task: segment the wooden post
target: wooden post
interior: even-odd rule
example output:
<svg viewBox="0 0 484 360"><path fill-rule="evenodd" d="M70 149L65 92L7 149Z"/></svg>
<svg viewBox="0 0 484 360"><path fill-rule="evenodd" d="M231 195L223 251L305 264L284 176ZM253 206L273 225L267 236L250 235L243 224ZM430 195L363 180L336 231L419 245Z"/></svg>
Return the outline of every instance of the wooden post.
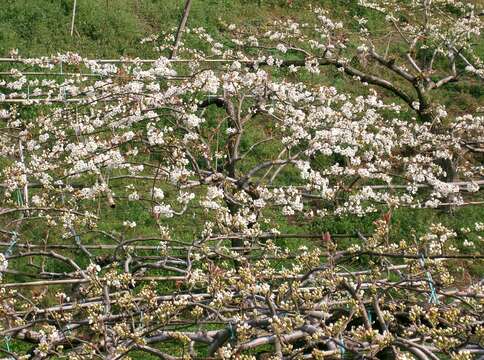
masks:
<svg viewBox="0 0 484 360"><path fill-rule="evenodd" d="M177 52L179 44L181 40L182 34L186 25L190 9L192 2L192 0L186 0L186 1L183 14L181 21L177 30L176 37L172 53L170 57L170 59L172 59L176 57Z"/></svg>

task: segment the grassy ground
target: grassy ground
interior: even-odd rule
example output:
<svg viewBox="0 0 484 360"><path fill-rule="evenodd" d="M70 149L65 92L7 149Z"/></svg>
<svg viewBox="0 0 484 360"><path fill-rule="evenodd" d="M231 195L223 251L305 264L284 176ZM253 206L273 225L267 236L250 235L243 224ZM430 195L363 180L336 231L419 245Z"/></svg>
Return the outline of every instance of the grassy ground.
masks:
<svg viewBox="0 0 484 360"><path fill-rule="evenodd" d="M73 0L4 0L0 12L0 55L5 55L11 48L18 48L22 55L44 55L67 51L76 51L86 56L99 57L118 57L123 55L140 56L152 55L149 50L139 44L139 40L148 35L168 30L177 25L184 6L184 0L79 0L76 15L74 36L70 35ZM286 1L264 0L209 0L197 1L193 2L189 20L189 26L203 26L211 32L217 32L219 19L243 22L247 24L255 25L270 18L290 14L294 9L287 6Z"/></svg>

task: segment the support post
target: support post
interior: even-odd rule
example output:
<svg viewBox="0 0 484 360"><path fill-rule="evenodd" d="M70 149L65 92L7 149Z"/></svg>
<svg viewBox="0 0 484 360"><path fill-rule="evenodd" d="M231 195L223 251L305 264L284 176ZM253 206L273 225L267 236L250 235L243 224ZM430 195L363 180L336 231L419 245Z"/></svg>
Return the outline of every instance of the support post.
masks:
<svg viewBox="0 0 484 360"><path fill-rule="evenodd" d="M71 37L73 36L74 28L75 18L76 14L77 0L74 0L73 9L71 25L70 33Z"/></svg>
<svg viewBox="0 0 484 360"><path fill-rule="evenodd" d="M192 0L186 0L183 15L178 28L177 31L174 45L172 53L170 57L170 59L172 59L176 57L177 52L179 44L181 40L182 35L186 25L192 2Z"/></svg>

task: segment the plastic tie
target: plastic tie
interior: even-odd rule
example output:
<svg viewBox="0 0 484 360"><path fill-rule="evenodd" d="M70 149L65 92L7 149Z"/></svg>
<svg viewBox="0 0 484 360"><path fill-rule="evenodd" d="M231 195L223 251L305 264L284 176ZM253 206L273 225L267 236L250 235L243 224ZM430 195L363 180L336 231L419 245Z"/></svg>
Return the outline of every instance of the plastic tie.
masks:
<svg viewBox="0 0 484 360"><path fill-rule="evenodd" d="M430 290L429 299L429 303L432 304L438 304L439 302L438 298L434 284L432 277L429 271L425 269L425 259L423 254L421 252L420 262L423 269L426 270L426 275Z"/></svg>
<svg viewBox="0 0 484 360"><path fill-rule="evenodd" d="M4 338L5 346L7 351L10 352L10 344L11 336L7 335Z"/></svg>
<svg viewBox="0 0 484 360"><path fill-rule="evenodd" d="M234 329L232 323L229 323L229 328L230 338L231 340L235 340L236 336L235 330Z"/></svg>
<svg viewBox="0 0 484 360"><path fill-rule="evenodd" d="M341 335L340 339L340 343L338 345L339 350L342 356L344 355L346 350L345 349L344 343L344 339Z"/></svg>

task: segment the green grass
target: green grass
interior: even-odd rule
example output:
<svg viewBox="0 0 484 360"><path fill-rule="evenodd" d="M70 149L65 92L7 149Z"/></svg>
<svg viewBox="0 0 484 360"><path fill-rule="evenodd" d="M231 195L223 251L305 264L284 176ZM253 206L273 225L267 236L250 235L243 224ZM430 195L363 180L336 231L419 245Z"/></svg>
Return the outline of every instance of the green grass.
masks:
<svg viewBox="0 0 484 360"><path fill-rule="evenodd" d="M147 57L155 55L149 46L139 44L140 39L149 35L164 32L170 33L177 26L183 10L184 0L81 0L77 2L74 35L70 36L73 0L59 0L55 1L45 0L4 0L0 9L0 55L5 56L12 49L17 48L22 56L38 56L74 51L86 56L95 57L108 57L131 56ZM284 1L261 1L262 6L258 6L257 0L248 1L238 0L197 0L193 2L188 24L191 27L204 27L211 33L217 33L219 29L219 18L228 21L235 21L248 25L257 25L272 17L287 15L293 10L286 5Z"/></svg>

